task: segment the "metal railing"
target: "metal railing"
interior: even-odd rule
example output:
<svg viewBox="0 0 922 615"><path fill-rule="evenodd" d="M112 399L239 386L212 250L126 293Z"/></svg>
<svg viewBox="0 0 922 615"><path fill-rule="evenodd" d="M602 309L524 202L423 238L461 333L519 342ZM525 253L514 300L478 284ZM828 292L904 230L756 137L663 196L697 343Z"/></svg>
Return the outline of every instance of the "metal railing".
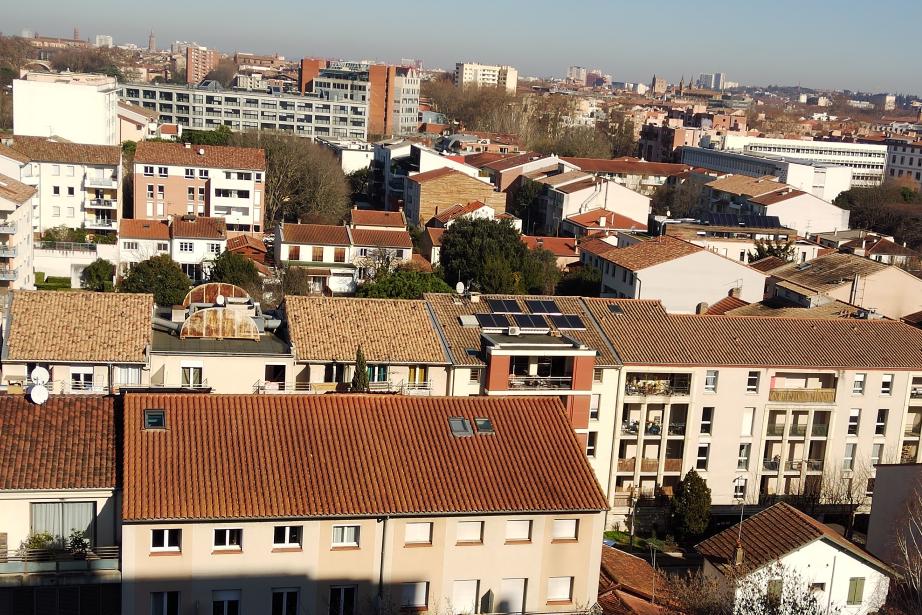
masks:
<svg viewBox="0 0 922 615"><path fill-rule="evenodd" d="M0 223L0 234L15 234L17 229L17 224L14 222L4 221Z"/></svg>
<svg viewBox="0 0 922 615"><path fill-rule="evenodd" d="M785 431L785 426L782 422L782 424L778 424L768 425L766 429L766 436L783 436Z"/></svg>
<svg viewBox="0 0 922 615"><path fill-rule="evenodd" d="M637 396L684 396L690 394L690 385L674 385L665 380L661 382L640 384L628 382L625 386L625 394Z"/></svg>
<svg viewBox="0 0 922 615"><path fill-rule="evenodd" d="M674 435L681 436L685 435L686 427L686 423L684 422L679 423L673 422L668 423L668 435L672 436Z"/></svg>
<svg viewBox="0 0 922 615"><path fill-rule="evenodd" d="M822 471L824 468L824 460L809 459L804 462L807 471Z"/></svg>
<svg viewBox="0 0 922 615"><path fill-rule="evenodd" d="M509 375L509 385L511 389L571 389L573 378L568 376L527 376Z"/></svg>
<svg viewBox="0 0 922 615"><path fill-rule="evenodd" d="M922 425L916 424L912 425L909 425L904 428L904 435L909 436L919 436L922 432Z"/></svg>
<svg viewBox="0 0 922 615"><path fill-rule="evenodd" d="M90 549L85 555L77 554L63 550L47 549L21 549L17 551L0 551L0 574L70 573L85 571L120 570L120 549L117 545Z"/></svg>
<svg viewBox="0 0 922 615"><path fill-rule="evenodd" d="M12 246L4 245L0 245L0 257L15 257L17 253L16 247Z"/></svg>
<svg viewBox="0 0 922 615"><path fill-rule="evenodd" d="M836 395L836 388L818 388L814 389L798 388L774 388L769 391L769 401L773 401L793 403L834 403Z"/></svg>
<svg viewBox="0 0 922 615"><path fill-rule="evenodd" d="M770 459L763 459L762 466L764 470L774 471L778 471L780 464L780 460Z"/></svg>
<svg viewBox="0 0 922 615"><path fill-rule="evenodd" d="M802 464L800 460L787 460L784 464L784 471L800 471Z"/></svg>
<svg viewBox="0 0 922 615"><path fill-rule="evenodd" d="M85 178L85 186L96 188L108 188L113 189L117 188L117 179L110 176L97 176L87 175Z"/></svg>
<svg viewBox="0 0 922 615"><path fill-rule="evenodd" d="M812 436L819 437L824 437L828 435L829 423L815 423L812 425L811 432Z"/></svg>
<svg viewBox="0 0 922 615"><path fill-rule="evenodd" d="M45 241L35 243L35 249L62 251L68 252L81 251L90 251L95 252L97 248L96 244L90 243L64 242Z"/></svg>
<svg viewBox="0 0 922 615"><path fill-rule="evenodd" d="M270 382L259 380L253 384L253 393L270 394L298 393L313 394L321 394L339 392L349 392L350 383L324 382L319 383L301 382L284 383L280 382ZM394 382L389 380L385 381L370 382L368 392L373 393L395 393L409 395L426 395L431 394L432 386L430 381L416 382L408 382L404 381Z"/></svg>
<svg viewBox="0 0 922 615"><path fill-rule="evenodd" d="M910 397L913 399L918 399L922 398L922 386L917 386L913 385L910 392Z"/></svg>
<svg viewBox="0 0 922 615"><path fill-rule="evenodd" d="M18 275L18 268L0 267L0 280L8 281L12 281L17 279Z"/></svg>
<svg viewBox="0 0 922 615"><path fill-rule="evenodd" d="M97 219L93 220L89 220L85 221L84 226L86 228L103 228L107 229L111 228L115 228L116 224L116 220L106 219Z"/></svg>
<svg viewBox="0 0 922 615"><path fill-rule="evenodd" d="M91 199L89 202L89 207L98 209L102 208L107 209L116 209L117 205L116 201L112 199Z"/></svg>

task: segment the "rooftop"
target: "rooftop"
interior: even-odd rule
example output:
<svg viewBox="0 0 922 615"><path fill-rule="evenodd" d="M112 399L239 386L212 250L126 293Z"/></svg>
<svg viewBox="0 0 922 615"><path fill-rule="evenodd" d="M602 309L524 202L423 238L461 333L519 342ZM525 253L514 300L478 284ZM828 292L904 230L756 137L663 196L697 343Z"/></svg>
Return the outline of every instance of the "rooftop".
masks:
<svg viewBox="0 0 922 615"><path fill-rule="evenodd" d="M781 184L776 177L769 175L756 178L743 175L728 175L705 184L714 190L747 197L757 197L761 195L776 191L785 187L785 184Z"/></svg>
<svg viewBox="0 0 922 615"><path fill-rule="evenodd" d="M17 180L0 173L0 199L4 199L19 205L23 204L34 195L37 191L35 187L27 185Z"/></svg>
<svg viewBox="0 0 922 615"><path fill-rule="evenodd" d="M705 250L701 247L679 239L668 236L658 236L647 241L639 242L623 248L618 248L608 251L601 255L604 259L631 271L638 271L684 257Z"/></svg>
<svg viewBox="0 0 922 615"><path fill-rule="evenodd" d="M571 257L575 258L578 256L577 247L577 239L568 237L542 236L534 236L522 235L520 239L531 249L541 249L548 250L557 257Z"/></svg>
<svg viewBox="0 0 922 615"><path fill-rule="evenodd" d="M424 514L451 514L549 512L592 512L607 509L604 497L557 398L420 397L349 395L296 396L212 395L136 395L125 395L125 425L123 517L126 522L168 519L268 519L330 517L414 516ZM450 417L489 418L495 431L489 435L454 436L449 425ZM164 410L167 429L143 429L143 412L151 407Z"/></svg>
<svg viewBox="0 0 922 615"><path fill-rule="evenodd" d="M814 259L804 263L788 263L770 271L770 275L795 285L820 293L825 293L846 284L851 284L855 276L866 276L887 269L890 265L851 254L835 252Z"/></svg>
<svg viewBox="0 0 922 615"><path fill-rule="evenodd" d="M182 216L173 219L170 227L172 238L225 240L227 237L227 230L224 218L214 217L195 217Z"/></svg>
<svg viewBox="0 0 922 615"><path fill-rule="evenodd" d="M241 234L230 238L227 242L227 250L232 251L248 249L263 253L268 252L265 243L260 239L250 234Z"/></svg>
<svg viewBox="0 0 922 615"><path fill-rule="evenodd" d="M3 144L0 148L0 155L8 154L21 162L54 162L93 165L118 166L121 161L121 150L119 146L97 145L75 143L55 137L48 137L20 136L16 135L11 140L4 139Z"/></svg>
<svg viewBox="0 0 922 615"><path fill-rule="evenodd" d="M168 221L139 219L121 218L119 221L119 238L124 239L153 240L159 240L168 241L170 237L170 230Z"/></svg>
<svg viewBox="0 0 922 615"><path fill-rule="evenodd" d="M407 225L405 217L402 211L391 211L371 210L351 209L351 221L353 225L360 226L370 226L393 227L405 229Z"/></svg>
<svg viewBox="0 0 922 615"><path fill-rule="evenodd" d="M412 239L409 233L406 229L370 229L352 228L348 230L351 237L353 245L364 247L395 248L412 249L413 245Z"/></svg>
<svg viewBox="0 0 922 615"><path fill-rule="evenodd" d="M516 155L508 156L500 159L483 165L483 167L496 171L503 171L535 161L543 159L550 159L551 157L535 152L527 152Z"/></svg>
<svg viewBox="0 0 922 615"><path fill-rule="evenodd" d="M282 223L281 228L282 242L309 245L322 245L345 246L350 245L350 238L346 226L336 225L308 224L300 224Z"/></svg>
<svg viewBox="0 0 922 615"><path fill-rule="evenodd" d="M604 209L599 208L575 215L566 219L567 222L588 229L616 229L639 230L643 231L647 229L647 225L646 221L637 221L615 212Z"/></svg>
<svg viewBox="0 0 922 615"><path fill-rule="evenodd" d="M137 144L134 160L134 164L159 164L177 166L262 171L266 169L265 151L260 148L254 148L208 145L190 145L179 143L148 141L142 141Z"/></svg>
<svg viewBox="0 0 922 615"><path fill-rule="evenodd" d="M690 165L667 163L649 162L635 158L625 157L613 159L583 158L577 157L563 157L562 160L574 165L586 172L619 175L672 176L691 170Z"/></svg>
<svg viewBox="0 0 922 615"><path fill-rule="evenodd" d="M446 208L435 215L433 219L443 224L462 216L476 211L486 206L483 202L477 201L474 201L464 204L459 203Z"/></svg>

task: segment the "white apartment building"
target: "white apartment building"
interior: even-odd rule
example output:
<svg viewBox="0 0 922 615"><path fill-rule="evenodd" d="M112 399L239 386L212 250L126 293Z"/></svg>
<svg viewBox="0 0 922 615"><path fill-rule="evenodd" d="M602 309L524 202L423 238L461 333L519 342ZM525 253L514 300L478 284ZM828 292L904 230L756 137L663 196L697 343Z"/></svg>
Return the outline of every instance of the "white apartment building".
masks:
<svg viewBox="0 0 922 615"><path fill-rule="evenodd" d="M909 140L890 139L887 143L886 179L910 179L918 186L922 186L922 142Z"/></svg>
<svg viewBox="0 0 922 615"><path fill-rule="evenodd" d="M765 153L728 151L694 147L683 147L681 151L681 159L683 163L695 167L701 167L724 173L744 175L752 177L775 176L782 182L829 202L833 201L840 193L851 188L853 171L850 167L827 163L813 161L803 158Z"/></svg>
<svg viewBox="0 0 922 615"><path fill-rule="evenodd" d="M499 87L504 89L509 93L515 93L518 79L518 70L510 66L489 65L467 62L458 62L455 67L454 82L457 87L471 86L478 87Z"/></svg>
<svg viewBox="0 0 922 615"><path fill-rule="evenodd" d="M0 174L0 228L0 294L9 290L34 288L34 279L33 262L34 257L32 223L32 199L36 192L36 188L25 184L5 175Z"/></svg>
<svg viewBox="0 0 922 615"><path fill-rule="evenodd" d="M77 143L100 145L117 145L119 141L119 126L117 118L118 86L115 78L102 75L71 73L26 73L24 78L13 80L14 105L13 110L14 134L39 137L58 137Z"/></svg>
<svg viewBox="0 0 922 615"><path fill-rule="evenodd" d="M767 138L728 133L715 138L708 137L703 140L703 146L722 150L761 154L771 154L848 167L852 169L852 186L857 187L875 186L882 183L887 156L887 146L880 144L850 143L846 142Z"/></svg>
<svg viewBox="0 0 922 615"><path fill-rule="evenodd" d="M343 172L347 175L356 171L369 169L373 160L375 146L367 141L339 139L329 139L317 138L315 142L329 149L339 161Z"/></svg>
<svg viewBox="0 0 922 615"><path fill-rule="evenodd" d="M210 271L211 262L227 249L227 228L223 219L191 216L183 216L170 221L170 254L172 258L189 277L194 282L200 282L206 279Z"/></svg>
<svg viewBox="0 0 922 615"><path fill-rule="evenodd" d="M40 234L53 227L84 228L92 232L115 231L121 208L121 148L116 145L90 145L46 138L14 136L0 141L0 173L37 188L32 200L32 229Z"/></svg>

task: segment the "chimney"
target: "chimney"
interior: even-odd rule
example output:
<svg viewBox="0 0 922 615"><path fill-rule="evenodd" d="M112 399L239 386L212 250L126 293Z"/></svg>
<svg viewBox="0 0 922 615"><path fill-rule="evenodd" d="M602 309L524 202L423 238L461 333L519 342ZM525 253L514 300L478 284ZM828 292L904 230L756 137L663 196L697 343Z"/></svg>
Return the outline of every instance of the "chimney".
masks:
<svg viewBox="0 0 922 615"><path fill-rule="evenodd" d="M735 287L730 290L729 295L731 297L736 298L740 298L741 292L741 288L739 287Z"/></svg>
<svg viewBox="0 0 922 615"><path fill-rule="evenodd" d="M197 152L199 154L197 155L204 156L205 154L205 149L203 148L199 148Z"/></svg>
<svg viewBox="0 0 922 615"><path fill-rule="evenodd" d="M186 149L191 149L191 143L187 143L189 142L183 144Z"/></svg>
<svg viewBox="0 0 922 615"><path fill-rule="evenodd" d="M737 542L734 551L734 565L739 566L743 563L744 559L744 552L742 544L739 542Z"/></svg>
<svg viewBox="0 0 922 615"><path fill-rule="evenodd" d="M599 216L598 223L600 227L605 227L606 223L606 217L604 214Z"/></svg>

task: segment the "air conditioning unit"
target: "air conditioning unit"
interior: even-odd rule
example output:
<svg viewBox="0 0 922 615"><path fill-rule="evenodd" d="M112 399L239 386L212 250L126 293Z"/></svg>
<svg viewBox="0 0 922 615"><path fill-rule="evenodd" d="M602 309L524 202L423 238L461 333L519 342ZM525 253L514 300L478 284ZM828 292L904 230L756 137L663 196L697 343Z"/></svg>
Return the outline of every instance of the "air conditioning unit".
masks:
<svg viewBox="0 0 922 615"><path fill-rule="evenodd" d="M520 335L521 331L519 327L517 326L510 326L508 329L508 334L511 336L516 336Z"/></svg>

